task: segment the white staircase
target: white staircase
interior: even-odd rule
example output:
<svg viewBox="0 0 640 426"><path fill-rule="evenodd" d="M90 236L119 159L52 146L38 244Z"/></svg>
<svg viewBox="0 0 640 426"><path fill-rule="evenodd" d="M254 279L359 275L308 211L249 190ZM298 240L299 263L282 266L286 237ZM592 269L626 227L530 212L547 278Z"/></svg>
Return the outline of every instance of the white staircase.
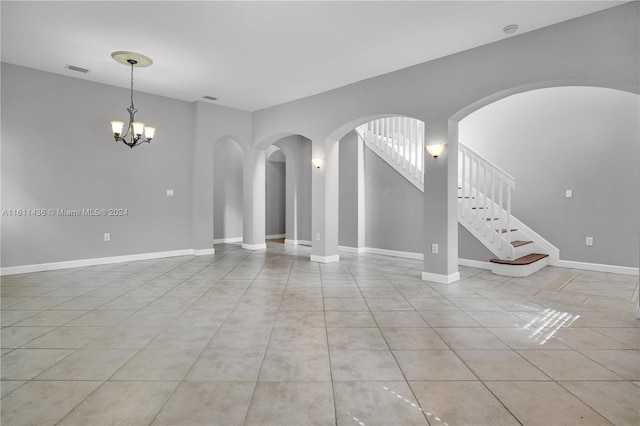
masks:
<svg viewBox="0 0 640 426"><path fill-rule="evenodd" d="M358 127L356 130L364 141L365 145L398 171L404 177L424 193L424 173L423 168L424 162L423 158L424 152L424 122L407 117L388 117L375 120Z"/></svg>
<svg viewBox="0 0 640 426"><path fill-rule="evenodd" d="M515 179L511 176L463 144L459 142L458 153L458 221L496 256L492 261L492 272L499 275L514 276L527 276L546 266L550 262L559 259L559 252L555 247L516 218L511 213L512 192L515 188ZM424 122L406 117L388 117L369 122L356 129L367 146L420 190L424 192Z"/></svg>

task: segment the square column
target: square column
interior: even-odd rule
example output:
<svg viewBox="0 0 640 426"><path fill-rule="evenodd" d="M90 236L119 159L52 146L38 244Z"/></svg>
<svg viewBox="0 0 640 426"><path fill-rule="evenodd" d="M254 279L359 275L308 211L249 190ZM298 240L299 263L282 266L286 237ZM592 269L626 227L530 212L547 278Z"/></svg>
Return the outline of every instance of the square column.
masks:
<svg viewBox="0 0 640 426"><path fill-rule="evenodd" d="M323 263L335 262L339 260L338 250L339 180L339 144L338 140L322 139L312 139L312 159L322 159L322 163L319 168L312 164L307 165L313 168L312 177L312 248L311 261Z"/></svg>
<svg viewBox="0 0 640 426"><path fill-rule="evenodd" d="M460 280L458 268L458 201L457 156L458 152L457 127L454 137L449 138L448 126L443 124L435 126L428 126L426 130L425 144L442 143L447 144L442 153L436 158L425 152L424 171L424 238L425 246L422 279L435 282L447 284ZM433 253L434 243L438 246L437 253Z"/></svg>
<svg viewBox="0 0 640 426"><path fill-rule="evenodd" d="M266 249L265 233L266 225L266 209L265 205L266 197L266 190L265 186L266 178L266 151L251 149L244 152L243 173L243 239L242 248L253 250Z"/></svg>

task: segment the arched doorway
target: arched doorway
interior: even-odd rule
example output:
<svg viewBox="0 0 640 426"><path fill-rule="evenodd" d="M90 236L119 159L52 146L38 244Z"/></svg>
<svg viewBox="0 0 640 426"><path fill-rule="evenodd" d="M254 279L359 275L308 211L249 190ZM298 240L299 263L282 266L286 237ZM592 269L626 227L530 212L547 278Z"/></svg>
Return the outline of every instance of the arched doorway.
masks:
<svg viewBox="0 0 640 426"><path fill-rule="evenodd" d="M570 262L638 267L639 254L637 245L639 206L636 198L628 195L640 192L640 176L637 161L640 154L638 122L640 99L635 93L605 87L572 85L566 86L555 85L520 92L501 98L474 110L460 120L457 127L460 141L516 178L516 188L513 192L513 214L552 243L561 252L552 264L571 267ZM472 251L465 235L460 233L460 258L475 259L479 254ZM593 245L586 245L586 237L593 239Z"/></svg>

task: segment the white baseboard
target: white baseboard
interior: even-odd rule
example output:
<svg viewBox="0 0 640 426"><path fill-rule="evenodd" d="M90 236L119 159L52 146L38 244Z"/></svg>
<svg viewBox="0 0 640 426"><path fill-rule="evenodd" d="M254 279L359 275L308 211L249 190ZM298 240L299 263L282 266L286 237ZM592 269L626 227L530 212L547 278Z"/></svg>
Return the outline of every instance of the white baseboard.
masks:
<svg viewBox="0 0 640 426"><path fill-rule="evenodd" d="M231 243L242 242L243 238L242 236L238 237L234 237L226 238L214 239L213 242L215 244L227 243Z"/></svg>
<svg viewBox="0 0 640 426"><path fill-rule="evenodd" d="M388 256L404 258L418 260L423 260L424 256L422 253L408 252L392 250L376 248L366 247L359 247L339 246L337 250L349 253L360 254L366 253L384 255Z"/></svg>
<svg viewBox="0 0 640 426"><path fill-rule="evenodd" d="M327 263L338 262L339 260L339 255L325 256L311 255L310 257L310 261L314 262L323 263Z"/></svg>
<svg viewBox="0 0 640 426"><path fill-rule="evenodd" d="M215 254L213 247L208 249L188 249L169 251L137 254L75 260L39 264L25 265L0 268L0 276L19 274L48 271L71 268L83 267L137 261L191 255L201 256Z"/></svg>
<svg viewBox="0 0 640 426"><path fill-rule="evenodd" d="M213 248L210 248L206 249L194 249L193 251L194 253L193 254L197 256L211 255L215 254L215 249Z"/></svg>
<svg viewBox="0 0 640 426"><path fill-rule="evenodd" d="M265 239L276 239L285 238L285 234L272 234L271 235L267 235L266 234Z"/></svg>
<svg viewBox="0 0 640 426"><path fill-rule="evenodd" d="M242 243L242 247L243 249L252 250L257 250L266 249L266 243L258 244L248 244Z"/></svg>
<svg viewBox="0 0 640 426"><path fill-rule="evenodd" d="M491 270L493 265L491 262L487 262L467 259L459 258L458 260L458 264L462 266L473 267L475 268Z"/></svg>
<svg viewBox="0 0 640 426"><path fill-rule="evenodd" d="M366 247L365 250L366 253L376 254L404 258L418 260L424 260L424 254L422 253L408 252L392 250L375 248Z"/></svg>
<svg viewBox="0 0 640 426"><path fill-rule="evenodd" d="M313 243L309 240L299 240L285 239L285 241L284 243L288 245L300 245L311 246L312 244Z"/></svg>
<svg viewBox="0 0 640 426"><path fill-rule="evenodd" d="M459 272L454 273L449 275L437 274L425 272L422 272L422 281L429 281L438 283L443 284L450 284L460 280L460 276Z"/></svg>
<svg viewBox="0 0 640 426"><path fill-rule="evenodd" d="M603 272L614 273L628 275L636 275L636 276L640 274L640 268L618 266L614 265L599 264L582 262L562 260L558 260L550 265L554 266L566 268L580 269L585 270Z"/></svg>
<svg viewBox="0 0 640 426"><path fill-rule="evenodd" d="M338 246L338 250L343 252L357 254L361 254L366 253L366 248L364 247L356 247L342 246Z"/></svg>

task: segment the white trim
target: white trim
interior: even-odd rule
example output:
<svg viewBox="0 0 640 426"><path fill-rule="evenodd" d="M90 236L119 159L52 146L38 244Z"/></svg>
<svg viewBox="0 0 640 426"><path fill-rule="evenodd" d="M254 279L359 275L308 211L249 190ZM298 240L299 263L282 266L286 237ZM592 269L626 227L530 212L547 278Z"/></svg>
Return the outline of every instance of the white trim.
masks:
<svg viewBox="0 0 640 426"><path fill-rule="evenodd" d="M238 237L234 237L226 238L214 239L213 242L214 244L227 243L231 243L242 242L243 238L242 236Z"/></svg>
<svg viewBox="0 0 640 426"><path fill-rule="evenodd" d="M460 280L460 276L459 272L454 273L449 275L438 274L425 272L422 272L422 281L429 281L438 283L443 284L450 284Z"/></svg>
<svg viewBox="0 0 640 426"><path fill-rule="evenodd" d="M82 267L118 263L174 257L192 255L200 256L214 254L215 250L212 248L207 249L188 249L158 252L95 258L37 264L8 267L0 268L0 276L10 275L28 273Z"/></svg>
<svg viewBox="0 0 640 426"><path fill-rule="evenodd" d="M621 274L628 275L636 275L636 276L640 274L640 268L617 266L615 265L599 264L582 262L563 260L559 260L554 263L550 262L552 266L556 266L565 268L569 268L586 270Z"/></svg>
<svg viewBox="0 0 640 426"><path fill-rule="evenodd" d="M215 249L213 248L210 248L206 249L194 249L193 251L195 256L211 255L215 254Z"/></svg>
<svg viewBox="0 0 640 426"><path fill-rule="evenodd" d="M339 255L325 256L313 255L313 253L310 257L310 261L314 262L323 263L327 263L338 262L339 260Z"/></svg>
<svg viewBox="0 0 640 426"><path fill-rule="evenodd" d="M342 246L338 246L338 250L343 252L357 254L361 254L366 253L366 248L364 247L356 247Z"/></svg>
<svg viewBox="0 0 640 426"><path fill-rule="evenodd" d="M285 234L273 234L271 235L267 235L266 234L265 239L274 239L285 238Z"/></svg>
<svg viewBox="0 0 640 426"><path fill-rule="evenodd" d="M365 250L366 253L376 254L404 258L418 260L424 260L424 254L422 253L408 252L392 250L376 248L366 247Z"/></svg>
<svg viewBox="0 0 640 426"><path fill-rule="evenodd" d="M266 243L258 244L250 244L242 243L242 247L243 249L252 250L257 250L266 249Z"/></svg>
<svg viewBox="0 0 640 426"><path fill-rule="evenodd" d="M468 259L459 258L458 260L458 264L462 266L473 267L481 269L485 269L490 270L492 269L492 264L491 262L487 262Z"/></svg>
<svg viewBox="0 0 640 426"><path fill-rule="evenodd" d="M312 246L312 242L309 240L299 240L285 239L285 241L284 243L288 245L299 245Z"/></svg>

